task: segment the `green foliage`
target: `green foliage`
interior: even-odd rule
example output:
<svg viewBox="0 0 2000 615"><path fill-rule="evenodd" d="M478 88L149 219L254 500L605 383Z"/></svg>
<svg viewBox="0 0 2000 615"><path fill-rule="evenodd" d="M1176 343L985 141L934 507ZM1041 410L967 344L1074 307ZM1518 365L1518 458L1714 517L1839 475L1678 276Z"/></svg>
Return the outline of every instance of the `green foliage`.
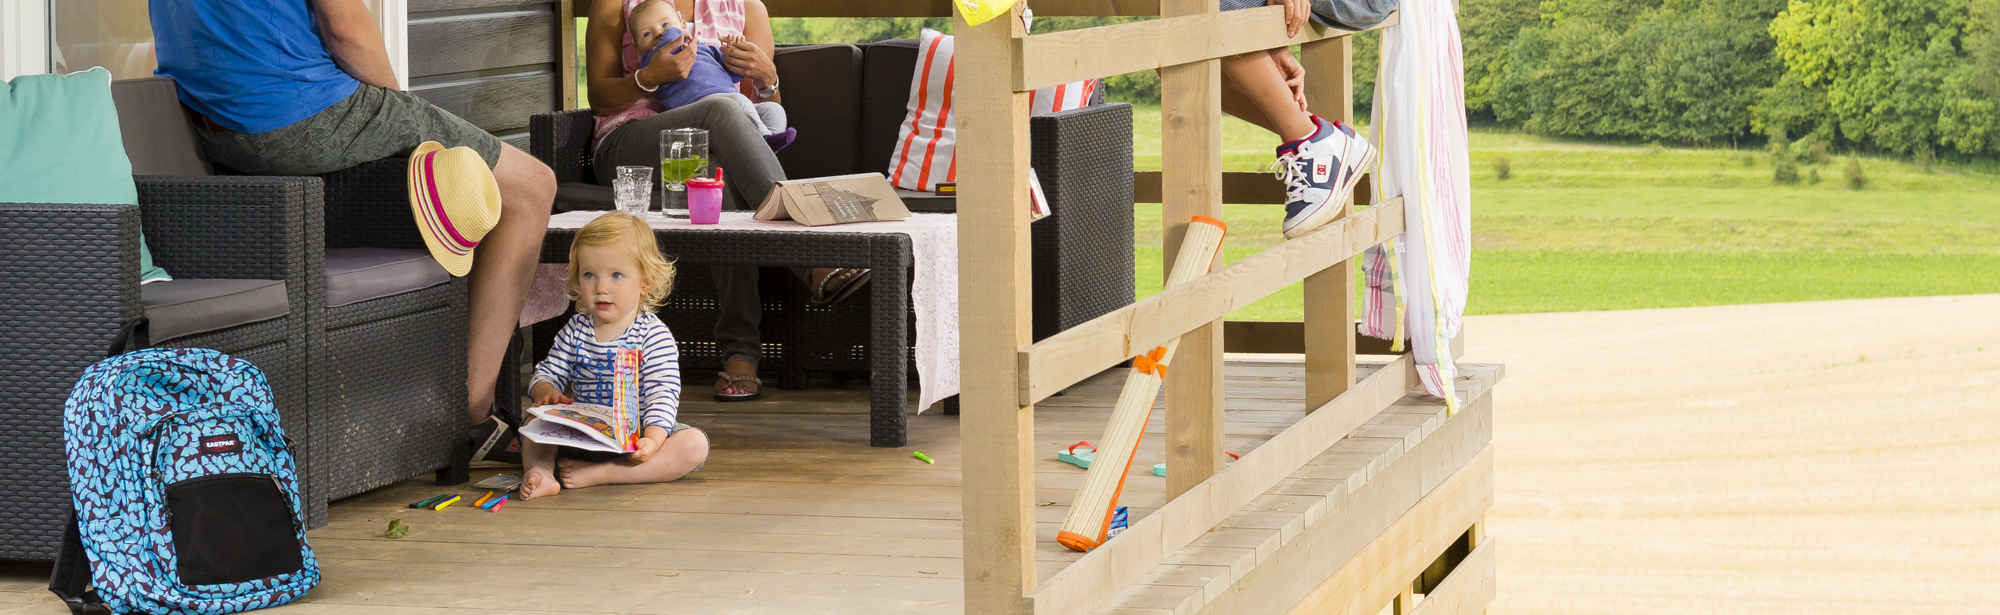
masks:
<svg viewBox="0 0 2000 615"><path fill-rule="evenodd" d="M1496 119L1541 134L1662 140L1696 144L1726 141L1751 132L1752 108L1777 74L1770 37L1764 30L1766 1L1739 4L1718 0L1656 4L1594 0L1554 0L1542 3L1542 25L1522 29L1511 42L1486 98ZM1490 53L1491 49L1474 52L1468 42L1468 56Z"/></svg>
<svg viewBox="0 0 2000 615"><path fill-rule="evenodd" d="M1800 179L1796 160L1791 150L1790 143L1786 138L1782 130L1774 132L1767 145L1774 170L1774 181L1783 184L1797 184Z"/></svg>
<svg viewBox="0 0 2000 615"><path fill-rule="evenodd" d="M1979 0L1978 8L1964 0L1834 0L1818 2L1795 0L1768 26L1785 66L1786 76L1766 99L1774 108L1761 111L1765 125L1813 126L1814 132L1902 154L1943 149L1967 155L2000 150L2000 115L1990 91L1982 91L1981 65L1968 51L1984 54L1994 35L1988 16L1992 0ZM1808 92L1821 96L1812 106L1781 104L1784 97Z"/></svg>
<svg viewBox="0 0 2000 615"><path fill-rule="evenodd" d="M398 539L405 537L408 533L411 527L397 519L392 519L388 524L384 534L385 538Z"/></svg>
<svg viewBox="0 0 2000 615"><path fill-rule="evenodd" d="M1508 65L1510 43L1522 29L1536 24L1540 17L1540 3L1536 0L1467 0L1461 4L1459 15L1465 67L1466 101L1468 112L1489 120L1494 115L1489 97Z"/></svg>
<svg viewBox="0 0 2000 615"><path fill-rule="evenodd" d="M871 43L886 40L918 37L922 29L927 28L950 34L952 20L948 18L876 18L854 19L830 18L772 18L773 38L778 44Z"/></svg>
<svg viewBox="0 0 2000 615"><path fill-rule="evenodd" d="M1844 167L1843 172L1849 189L1857 191L1867 189L1868 181L1858 156L1850 156L1848 164Z"/></svg>
<svg viewBox="0 0 2000 615"><path fill-rule="evenodd" d="M1507 158L1503 156L1498 156L1493 159L1492 164L1498 180L1505 181L1511 177L1511 161Z"/></svg>

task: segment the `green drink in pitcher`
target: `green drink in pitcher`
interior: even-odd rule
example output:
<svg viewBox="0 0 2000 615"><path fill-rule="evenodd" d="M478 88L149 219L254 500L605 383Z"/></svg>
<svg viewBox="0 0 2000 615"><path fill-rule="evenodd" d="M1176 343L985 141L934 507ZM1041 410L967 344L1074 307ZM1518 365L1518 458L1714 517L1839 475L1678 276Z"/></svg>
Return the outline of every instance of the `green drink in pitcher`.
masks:
<svg viewBox="0 0 2000 615"><path fill-rule="evenodd" d="M686 210L685 182L691 179L710 177L707 152L708 136L707 130L690 128L661 131L661 183L664 197L662 201L667 209Z"/></svg>

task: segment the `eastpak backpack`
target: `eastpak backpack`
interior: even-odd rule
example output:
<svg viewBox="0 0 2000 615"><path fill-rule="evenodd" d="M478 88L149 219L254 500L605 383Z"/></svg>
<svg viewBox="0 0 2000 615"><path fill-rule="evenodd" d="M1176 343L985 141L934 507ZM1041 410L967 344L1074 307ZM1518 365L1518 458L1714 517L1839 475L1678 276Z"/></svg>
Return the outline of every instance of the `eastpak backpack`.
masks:
<svg viewBox="0 0 2000 615"><path fill-rule="evenodd" d="M148 613L208 615L237 612L289 603L319 583L319 569L307 539L294 462L264 375L249 363L208 349L147 349L113 356L86 369L64 407L64 433L74 512L52 576L51 589L77 613Z"/></svg>

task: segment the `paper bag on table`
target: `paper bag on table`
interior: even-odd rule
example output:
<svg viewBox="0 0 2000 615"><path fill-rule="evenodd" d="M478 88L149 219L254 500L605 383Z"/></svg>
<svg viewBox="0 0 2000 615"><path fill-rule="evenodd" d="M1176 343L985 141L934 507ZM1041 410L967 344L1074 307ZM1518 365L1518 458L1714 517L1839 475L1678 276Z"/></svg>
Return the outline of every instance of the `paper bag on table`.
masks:
<svg viewBox="0 0 2000 615"><path fill-rule="evenodd" d="M779 181L755 212L754 218L761 221L794 219L807 227L856 222L899 220L907 219L911 214L881 173L860 174Z"/></svg>

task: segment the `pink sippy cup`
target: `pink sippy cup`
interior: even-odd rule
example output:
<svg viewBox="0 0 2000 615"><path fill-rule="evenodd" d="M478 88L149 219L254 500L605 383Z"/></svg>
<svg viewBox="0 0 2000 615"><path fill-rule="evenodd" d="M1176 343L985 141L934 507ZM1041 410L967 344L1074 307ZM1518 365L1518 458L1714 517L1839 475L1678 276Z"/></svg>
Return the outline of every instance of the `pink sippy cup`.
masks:
<svg viewBox="0 0 2000 615"><path fill-rule="evenodd" d="M685 181L691 224L718 224L724 184L724 170L717 167L715 179L692 178Z"/></svg>

